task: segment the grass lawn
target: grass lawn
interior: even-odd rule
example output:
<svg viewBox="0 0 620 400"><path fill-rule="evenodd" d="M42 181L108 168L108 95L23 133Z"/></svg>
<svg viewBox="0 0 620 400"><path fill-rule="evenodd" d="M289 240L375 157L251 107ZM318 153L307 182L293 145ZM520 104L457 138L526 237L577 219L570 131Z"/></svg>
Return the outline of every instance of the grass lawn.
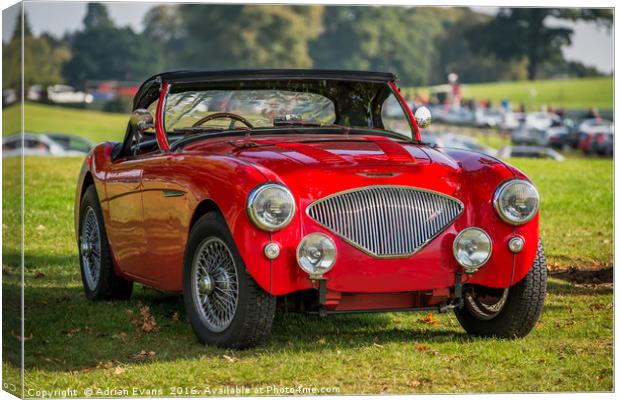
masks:
<svg viewBox="0 0 620 400"><path fill-rule="evenodd" d="M609 77L601 78L591 78L564 80L527 81L484 84L476 84L464 85L463 96L467 98L490 99L496 106L504 99L509 99L516 108L522 103L530 110L540 109L543 105L573 109L587 109L591 107L596 107L600 109L613 109L613 79Z"/></svg>
<svg viewBox="0 0 620 400"><path fill-rule="evenodd" d="M26 227L25 260L26 266L25 377L26 397L42 397L33 390L76 389L81 397L85 388L123 388L133 395L132 388L158 389L154 394L175 395L171 387L191 388L183 394L208 395L240 385L257 394L273 394L271 387L337 388L337 393L445 393L533 391L613 391L613 291L607 287L588 287L551 278L545 310L539 325L523 340L494 340L469 338L451 313L435 316L437 324L423 323L421 314L352 315L325 318L290 314L277 314L272 335L265 345L247 351L233 351L200 346L184 317L182 298L137 286L130 302L89 303L82 293L73 227L73 206L74 188L81 159L27 158L26 163ZM513 160L514 164L532 176L542 195L542 233L550 263L565 266L611 265L613 252L613 161L580 159L561 163L536 160ZM15 233L18 228L19 180L17 159L3 160L4 201L3 206L3 273L5 297L19 292L19 241ZM133 326L130 318L145 304L161 329L157 332L145 333ZM15 360L18 330L11 326L11 318L3 324L5 356ZM16 382L20 375L14 361L3 363L3 382ZM100 397L107 393L92 393Z"/></svg>

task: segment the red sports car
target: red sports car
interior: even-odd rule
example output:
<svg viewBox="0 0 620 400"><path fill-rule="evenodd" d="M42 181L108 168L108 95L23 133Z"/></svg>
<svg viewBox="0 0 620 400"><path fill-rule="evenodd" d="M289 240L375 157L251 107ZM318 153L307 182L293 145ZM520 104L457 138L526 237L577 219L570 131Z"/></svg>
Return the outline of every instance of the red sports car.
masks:
<svg viewBox="0 0 620 400"><path fill-rule="evenodd" d="M163 73L148 79L137 92L123 143L103 142L88 154L81 171L76 193L75 222L84 290L90 300L129 298L133 282L183 294L187 316L199 340L207 344L238 348L256 345L269 334L276 309L325 315L341 313L431 310L453 310L467 333L484 336L520 337L529 333L540 316L546 292L546 265L538 225L539 194L526 176L514 167L480 153L426 145L418 130L430 123L430 111L420 106L414 116L389 73L317 70L258 70L250 71L202 72L187 71Z"/></svg>

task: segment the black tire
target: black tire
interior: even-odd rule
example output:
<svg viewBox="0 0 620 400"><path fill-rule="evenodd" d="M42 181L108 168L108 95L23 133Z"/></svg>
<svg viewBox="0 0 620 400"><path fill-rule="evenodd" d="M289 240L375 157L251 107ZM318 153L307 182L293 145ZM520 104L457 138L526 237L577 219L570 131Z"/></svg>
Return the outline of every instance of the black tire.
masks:
<svg viewBox="0 0 620 400"><path fill-rule="evenodd" d="M466 304L462 307L454 310L457 318L461 325L468 333L476 336L506 338L518 338L526 336L533 328L541 315L546 294L547 282L547 265L542 244L539 242L537 255L529 272L522 280L509 289L502 308L496 314L484 319L469 306L467 296L464 300Z"/></svg>
<svg viewBox="0 0 620 400"><path fill-rule="evenodd" d="M128 300L131 296L134 283L116 275L114 269L100 206L96 190L94 185L90 185L85 192L80 205L79 234L78 248L79 254L81 276L86 297L91 300ZM88 258L86 251L83 246L84 240L84 234L83 229L87 219L93 216L96 220L96 230L98 234L99 252L98 262L92 258ZM99 275L97 279L89 280L87 274L92 270L87 267L87 262L95 268L99 267Z"/></svg>
<svg viewBox="0 0 620 400"><path fill-rule="evenodd" d="M200 342L204 344L237 349L253 347L265 340L270 333L275 313L276 297L265 292L255 282L247 271L223 217L218 212L208 212L196 222L190 233L184 256L183 291L186 313L193 329ZM200 256L199 252L206 251L200 254L210 254L209 243L217 247L217 251L228 250L224 255L225 259L233 262L227 264L229 269L225 274L225 289L236 288L236 306L232 307L234 311L228 313L227 323L217 326L209 325L207 314L213 316L200 303L200 296L215 296L217 283L222 281L222 275L218 275L219 267L213 266L223 264L227 261L210 264L211 272L203 275L216 277L208 278L210 292L215 294L199 294L206 286L199 288L201 280L195 274L199 267L194 265L195 258ZM214 308L217 304L217 299L207 301ZM236 279L233 283L232 271L236 272Z"/></svg>

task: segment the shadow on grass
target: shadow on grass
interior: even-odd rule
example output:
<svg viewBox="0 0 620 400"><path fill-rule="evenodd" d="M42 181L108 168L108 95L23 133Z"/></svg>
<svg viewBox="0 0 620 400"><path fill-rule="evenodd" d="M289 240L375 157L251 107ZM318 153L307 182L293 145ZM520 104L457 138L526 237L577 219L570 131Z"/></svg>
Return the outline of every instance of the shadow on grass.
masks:
<svg viewBox="0 0 620 400"><path fill-rule="evenodd" d="M25 292L26 318L25 368L54 371L78 371L111 362L115 364L144 364L152 361L195 360L200 358L219 359L232 350L203 346L199 344L186 319L181 295L163 293L136 284L132 300L123 302L88 302L84 296L77 267L65 286L52 276L32 280ZM271 336L266 343L254 349L234 352L236 358L255 358L268 354L288 356L293 353L332 351L336 349L360 349L374 345L397 344L408 345L421 342L431 345L452 342L467 343L486 339L471 338L459 328L447 326L433 327L404 318L405 323L398 323L399 317L387 314L340 315L323 318L312 315L277 312ZM551 279L547 290L552 295L569 296L598 295L612 292L576 286L569 283ZM159 332L145 333L132 323L132 316L138 316L141 305L148 305L159 326ZM43 256L36 259L38 268L57 263L49 268L64 270L66 263L71 264L75 256ZM145 360L135 356L144 351L156 351L156 357ZM561 309L564 305L550 304L548 309ZM567 299L566 308L573 301Z"/></svg>

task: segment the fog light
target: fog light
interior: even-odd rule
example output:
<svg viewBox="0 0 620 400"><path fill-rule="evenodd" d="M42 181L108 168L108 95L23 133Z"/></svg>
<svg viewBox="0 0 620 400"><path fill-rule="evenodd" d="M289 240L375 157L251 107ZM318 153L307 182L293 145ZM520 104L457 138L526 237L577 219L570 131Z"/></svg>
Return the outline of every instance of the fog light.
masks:
<svg viewBox="0 0 620 400"><path fill-rule="evenodd" d="M297 260L299 265L305 272L309 274L312 279L317 279L332 268L336 259L336 246L332 239L326 235L321 233L311 233L303 238L297 249Z"/></svg>
<svg viewBox="0 0 620 400"><path fill-rule="evenodd" d="M271 242L264 246L264 253L267 258L272 260L278 257L280 253L280 246L276 243Z"/></svg>
<svg viewBox="0 0 620 400"><path fill-rule="evenodd" d="M456 260L464 269L465 273L470 274L475 272L490 259L492 248L492 240L486 232L479 228L472 227L461 231L456 237L453 244L453 253Z"/></svg>
<svg viewBox="0 0 620 400"><path fill-rule="evenodd" d="M509 240L508 245L509 249L514 253L518 253L523 249L524 245L524 240L520 237L514 237Z"/></svg>

